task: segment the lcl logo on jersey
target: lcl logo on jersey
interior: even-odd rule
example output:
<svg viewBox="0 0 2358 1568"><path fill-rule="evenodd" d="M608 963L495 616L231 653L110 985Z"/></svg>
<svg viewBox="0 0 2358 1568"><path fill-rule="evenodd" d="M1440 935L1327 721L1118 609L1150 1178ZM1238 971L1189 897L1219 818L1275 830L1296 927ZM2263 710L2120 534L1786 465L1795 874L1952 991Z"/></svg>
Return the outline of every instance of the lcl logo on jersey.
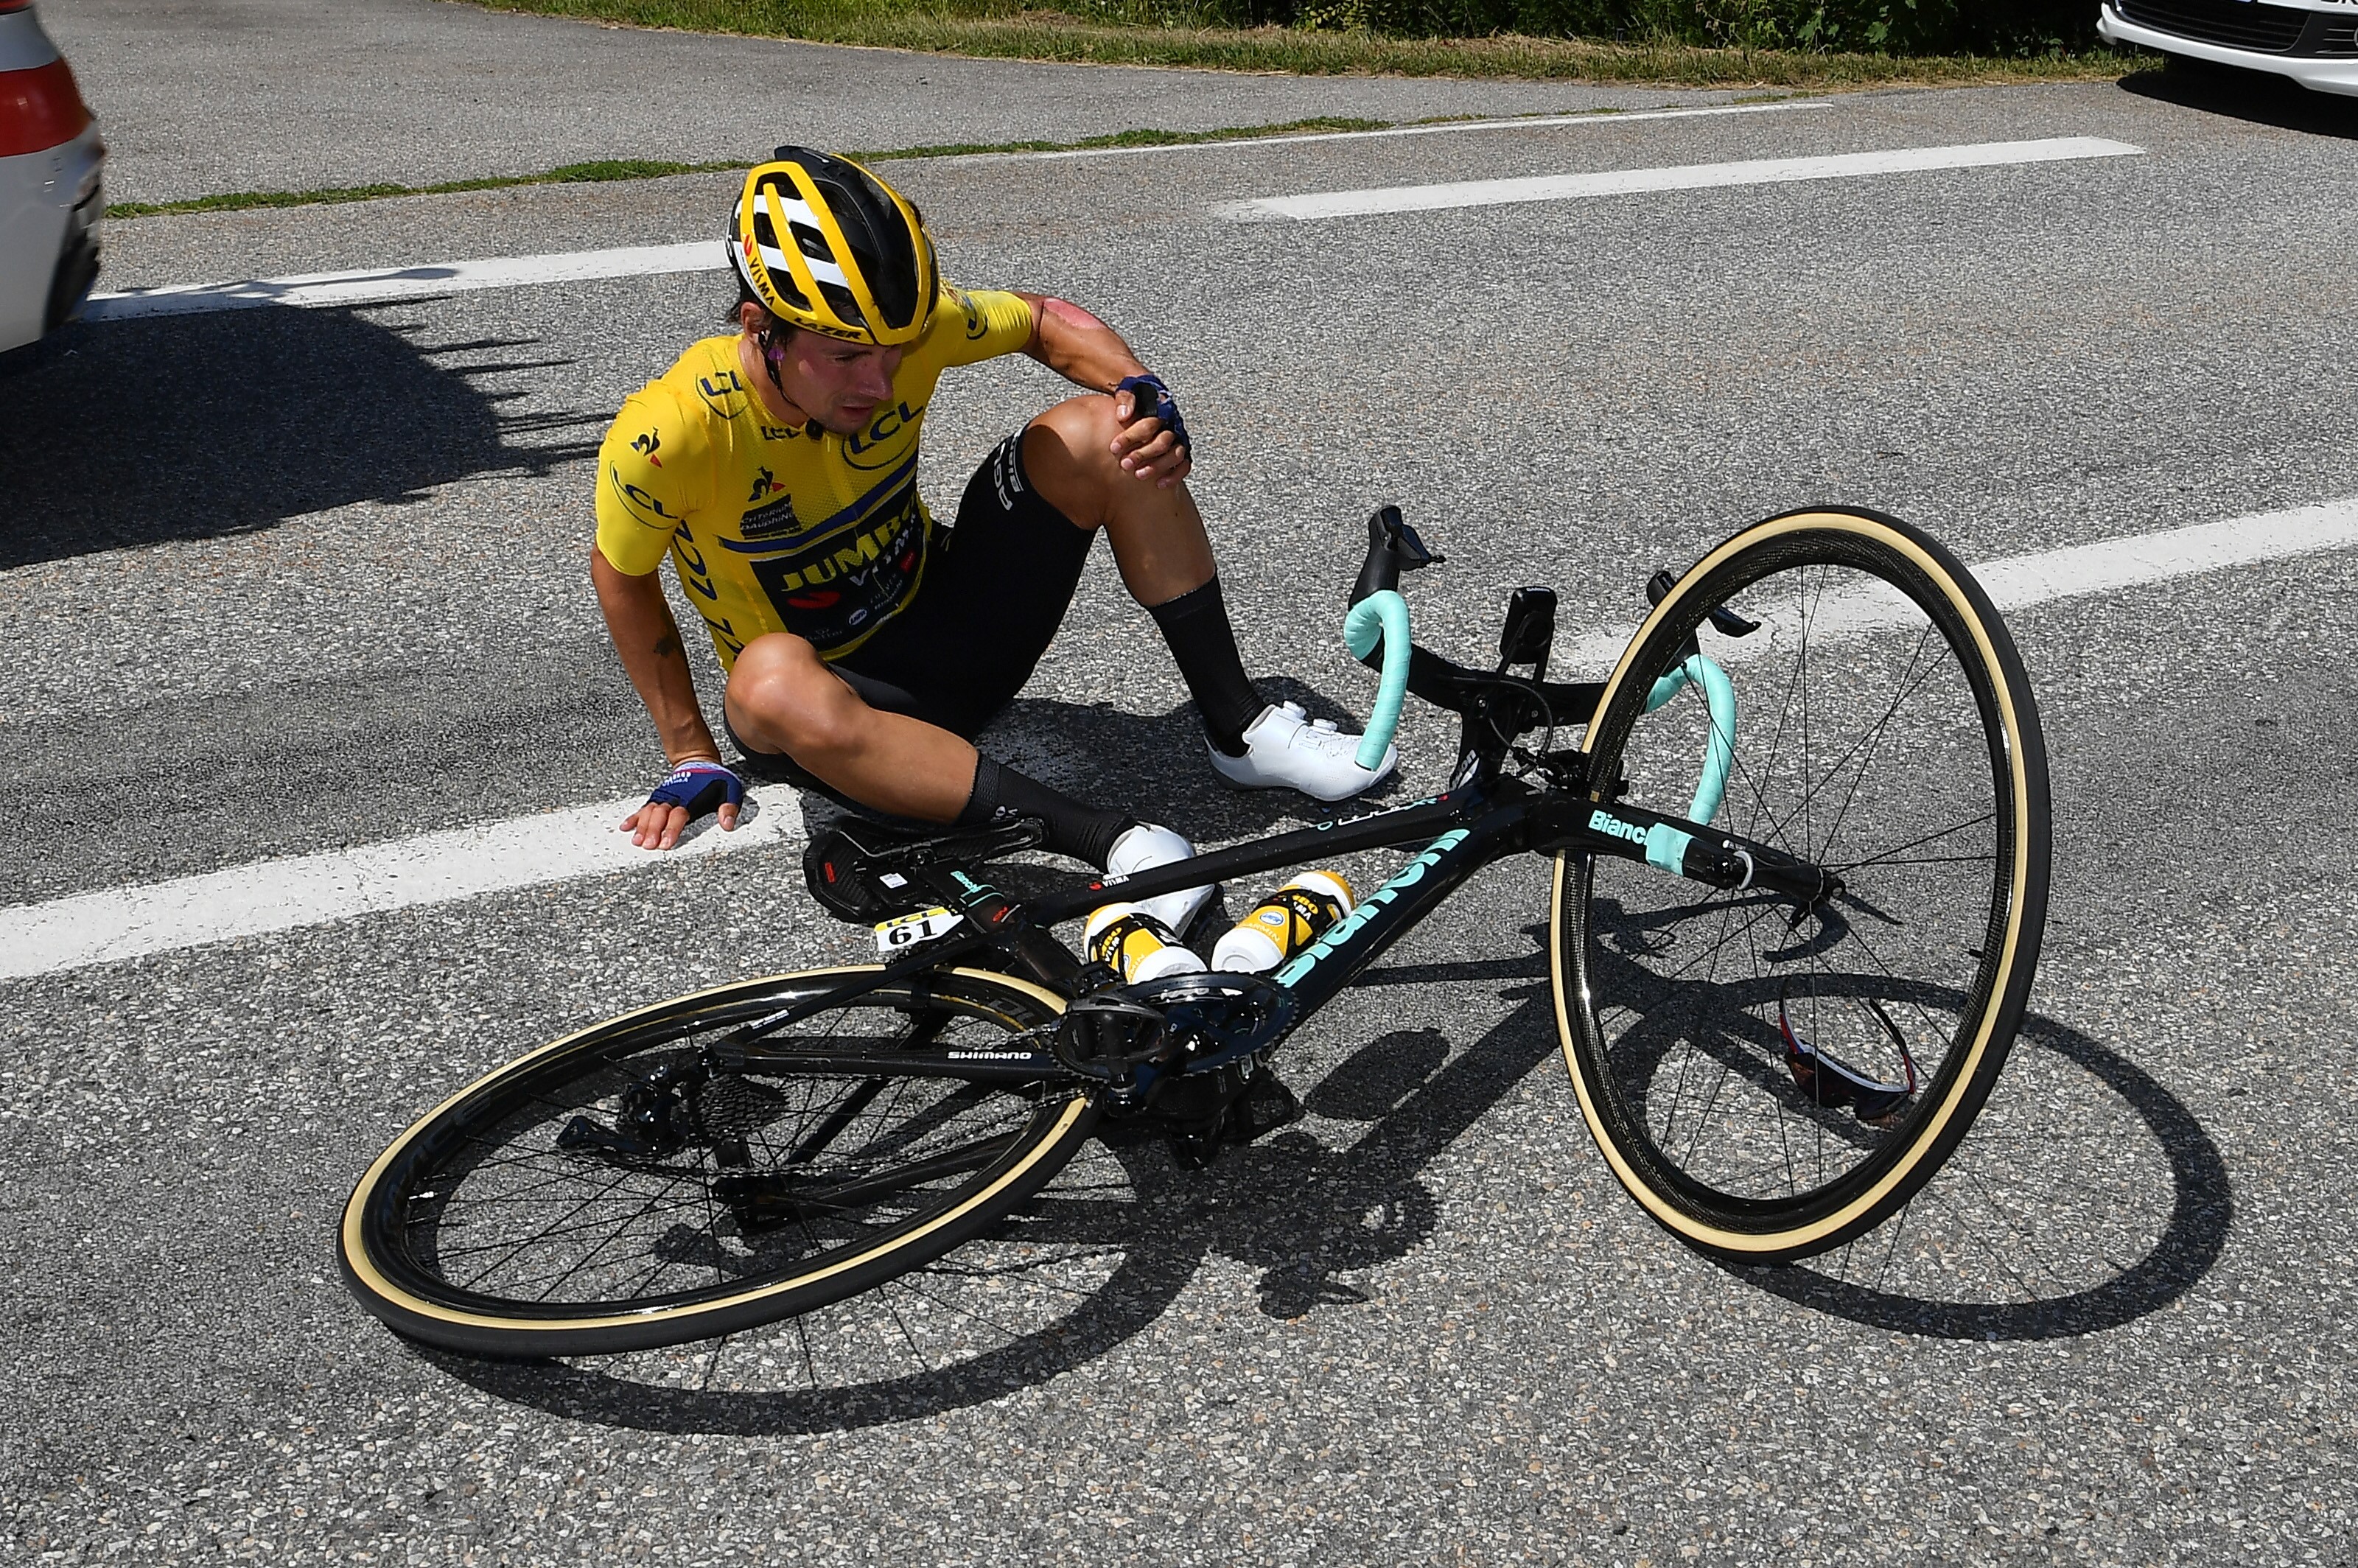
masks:
<svg viewBox="0 0 2358 1568"><path fill-rule="evenodd" d="M622 502L644 521L651 517L673 523L678 521L667 510L661 500L642 488L624 481L618 470L610 465L608 481Z"/></svg>
<svg viewBox="0 0 2358 1568"><path fill-rule="evenodd" d="M968 341L978 341L983 337L987 330L987 324L979 308L964 290L953 287L948 289L951 297L959 307L964 317L965 335Z"/></svg>
<svg viewBox="0 0 2358 1568"><path fill-rule="evenodd" d="M698 378L697 385L699 395L708 406L722 417L732 417L744 405L746 395L744 386L734 371L721 371Z"/></svg>
<svg viewBox="0 0 2358 1568"><path fill-rule="evenodd" d="M925 411L924 406L913 410L904 401L880 414L865 432L847 438L845 444L845 460L853 468L867 470L881 469L898 460L902 454L896 451L870 459L868 455L914 429Z"/></svg>

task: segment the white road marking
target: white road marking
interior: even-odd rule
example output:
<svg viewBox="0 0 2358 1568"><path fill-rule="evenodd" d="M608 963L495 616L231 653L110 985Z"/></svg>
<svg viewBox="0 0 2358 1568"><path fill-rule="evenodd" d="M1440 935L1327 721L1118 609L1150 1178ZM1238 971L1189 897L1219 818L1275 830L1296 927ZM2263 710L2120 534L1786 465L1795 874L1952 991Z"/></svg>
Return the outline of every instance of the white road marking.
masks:
<svg viewBox="0 0 2358 1568"><path fill-rule="evenodd" d="M2060 137L1879 151L1396 187L1259 199L1217 205L1214 214L1233 222L1299 221L1682 190L2142 155L2138 146L2098 137Z"/></svg>
<svg viewBox="0 0 2358 1568"><path fill-rule="evenodd" d="M112 889L0 909L0 978L22 978L521 888L648 868L679 857L717 854L799 839L803 830L791 789L764 785L768 806L755 809L733 834L712 827L667 856L635 849L613 826L637 804L633 797L360 847L256 863L150 885ZM2358 546L2358 496L2316 505L1984 562L1972 568L2002 611L2141 587L2239 566ZM1587 635L1573 646L1563 668L1585 671L1610 668L1635 626ZM1844 625L1862 630L1883 618L1864 596ZM1833 622L1822 614L1812 632L1823 635Z"/></svg>
<svg viewBox="0 0 2358 1568"><path fill-rule="evenodd" d="M168 286L91 296L81 319L96 322L269 307L348 307L442 296L452 293L601 278L722 271L730 266L723 242L718 238L674 244L429 263L406 267L370 268L264 279ZM1828 109L1831 103L1811 101L1448 123L1147 146L965 156L990 160L1055 159L1225 148L1313 141L1390 137L1559 125L1606 125L1639 121Z"/></svg>
<svg viewBox="0 0 2358 1568"><path fill-rule="evenodd" d="M532 286L555 282L724 270L730 265L723 240L716 238L675 244L427 264L400 268L375 268L237 282L165 286L150 289L93 296L82 312L84 320L101 321L269 307L328 307L362 305L481 289Z"/></svg>
<svg viewBox="0 0 2358 1568"><path fill-rule="evenodd" d="M2358 496L2315 505L1971 564L1971 571L2001 612L2151 585L2230 568L2358 546ZM1895 592L1878 587L1836 597L1813 608L1810 620L1812 636L1823 639L1918 620L1918 612ZM1609 670L1639 627L1634 623L1585 634L1573 647L1565 668ZM1731 662L1744 657L1745 642L1721 640L1714 644L1714 656Z"/></svg>
<svg viewBox="0 0 2358 1568"><path fill-rule="evenodd" d="M1261 136L1239 136L1215 141L1163 143L1128 146L1079 148L1014 153L981 153L955 156L955 160L1062 160L1234 148L1250 148L1299 143L1391 138L1457 133L1558 126L1608 126L1643 121L1780 113L1800 110L1827 110L1835 106L1831 102L1809 101L1723 105L1639 111L1603 111L1482 120L1445 121L1353 131L1309 132Z"/></svg>
<svg viewBox="0 0 2358 1568"><path fill-rule="evenodd" d="M112 889L0 910L0 978L27 977L235 938L278 933L371 914L449 902L580 877L641 869L669 860L739 850L802 838L801 819L790 790L779 789L768 808L750 810L734 832L721 833L713 823L667 853L638 849L615 827L644 796L611 801L353 848L254 863L149 885Z"/></svg>

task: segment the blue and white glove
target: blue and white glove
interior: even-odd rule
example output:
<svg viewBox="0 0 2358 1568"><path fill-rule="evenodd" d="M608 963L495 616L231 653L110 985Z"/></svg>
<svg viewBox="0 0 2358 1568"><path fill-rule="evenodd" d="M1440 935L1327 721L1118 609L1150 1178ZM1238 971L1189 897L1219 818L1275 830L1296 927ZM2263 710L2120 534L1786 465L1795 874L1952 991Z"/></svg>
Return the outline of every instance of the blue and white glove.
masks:
<svg viewBox="0 0 2358 1568"><path fill-rule="evenodd" d="M1181 452L1192 460L1192 444L1175 399L1158 375L1149 373L1122 378L1115 389L1115 396L1126 391L1133 395L1133 418L1151 416L1160 421L1173 435Z"/></svg>
<svg viewBox="0 0 2358 1568"><path fill-rule="evenodd" d="M685 807L692 821L725 806L741 806L746 795L745 784L732 770L716 761L688 760L676 765L649 796L647 806Z"/></svg>

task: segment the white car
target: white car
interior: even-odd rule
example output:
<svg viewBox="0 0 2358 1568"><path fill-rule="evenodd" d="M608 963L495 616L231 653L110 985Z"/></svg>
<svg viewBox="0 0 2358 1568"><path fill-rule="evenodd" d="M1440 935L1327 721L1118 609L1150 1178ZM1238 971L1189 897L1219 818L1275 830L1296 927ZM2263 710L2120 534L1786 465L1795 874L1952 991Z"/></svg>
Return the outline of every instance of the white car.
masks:
<svg viewBox="0 0 2358 1568"><path fill-rule="evenodd" d="M2097 31L2107 39L2172 55L2288 76L2312 91L2358 95L2358 0L2102 0Z"/></svg>
<svg viewBox="0 0 2358 1568"><path fill-rule="evenodd" d="M31 343L71 317L86 298L98 270L102 163L105 154L94 117L82 100L70 70L39 24L29 0L0 0L0 352Z"/></svg>

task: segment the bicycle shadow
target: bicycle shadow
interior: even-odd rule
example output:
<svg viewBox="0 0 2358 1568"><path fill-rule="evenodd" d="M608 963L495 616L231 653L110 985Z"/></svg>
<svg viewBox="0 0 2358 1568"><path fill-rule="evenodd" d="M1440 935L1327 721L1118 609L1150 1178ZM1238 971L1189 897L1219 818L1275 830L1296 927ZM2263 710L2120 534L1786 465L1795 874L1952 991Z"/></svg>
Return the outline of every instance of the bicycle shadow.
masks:
<svg viewBox="0 0 2358 1568"><path fill-rule="evenodd" d="M2233 1224L2233 1196L2223 1152L2191 1112L2153 1076L2127 1058L2052 1019L2028 1015L2017 1036L2016 1062L2027 1052L2049 1052L2098 1081L2128 1105L2150 1132L2168 1165L2172 1200L2165 1227L2157 1244L2125 1271L2088 1289L2027 1303L1939 1303L1842 1279L1807 1266L1764 1269L1728 1266L1732 1275L1794 1303L1880 1329L1949 1338L2021 1341L2072 1337L2115 1328L2169 1304L2206 1275L2223 1250Z"/></svg>
<svg viewBox="0 0 2358 1568"><path fill-rule="evenodd" d="M444 344L421 341L422 327L376 319L377 308L270 308L74 325L8 370L11 416L0 425L0 467L9 474L16 515L0 540L0 570L113 549L260 531L293 517L364 500L401 503L447 481L497 471L536 474L592 451L606 416L586 413L515 414L500 406L527 395L510 376L568 366L572 360L507 353L537 346L534 338L488 338ZM519 440L578 428L588 432L581 439Z"/></svg>
<svg viewBox="0 0 2358 1568"><path fill-rule="evenodd" d="M1258 1307L1277 1319L1346 1308L1368 1299L1350 1276L1401 1259L1435 1232L1440 1206L1419 1175L1559 1047L1543 954L1480 962L1392 966L1362 977L1361 987L1495 984L1515 1009L1461 1052L1435 1029L1397 1029L1362 1045L1310 1088L1305 1106L1324 1118L1363 1122L1365 1133L1345 1147L1328 1147L1298 1127L1229 1153L1204 1172L1183 1172L1152 1141L1117 1150L1137 1197L1068 1219L1120 1263L1086 1300L1056 1321L970 1361L846 1388L749 1390L649 1385L595 1363L489 1363L419 1349L431 1363L486 1393L571 1418L651 1431L757 1435L838 1431L924 1418L1033 1389L1109 1353L1162 1320L1207 1260L1220 1256L1258 1270ZM2196 1119L2162 1084L2107 1046L2053 1020L2033 1015L2023 1027L2017 1057L2062 1065L2121 1100L2162 1150L2173 1188L2168 1221L2140 1259L2057 1296L1999 1303L1956 1301L1848 1279L1812 1266L1728 1270L1729 1277L1805 1307L1887 1331L1988 1339L2045 1339L2113 1327L2165 1305L2201 1280L2222 1252L2233 1217L2223 1155Z"/></svg>

